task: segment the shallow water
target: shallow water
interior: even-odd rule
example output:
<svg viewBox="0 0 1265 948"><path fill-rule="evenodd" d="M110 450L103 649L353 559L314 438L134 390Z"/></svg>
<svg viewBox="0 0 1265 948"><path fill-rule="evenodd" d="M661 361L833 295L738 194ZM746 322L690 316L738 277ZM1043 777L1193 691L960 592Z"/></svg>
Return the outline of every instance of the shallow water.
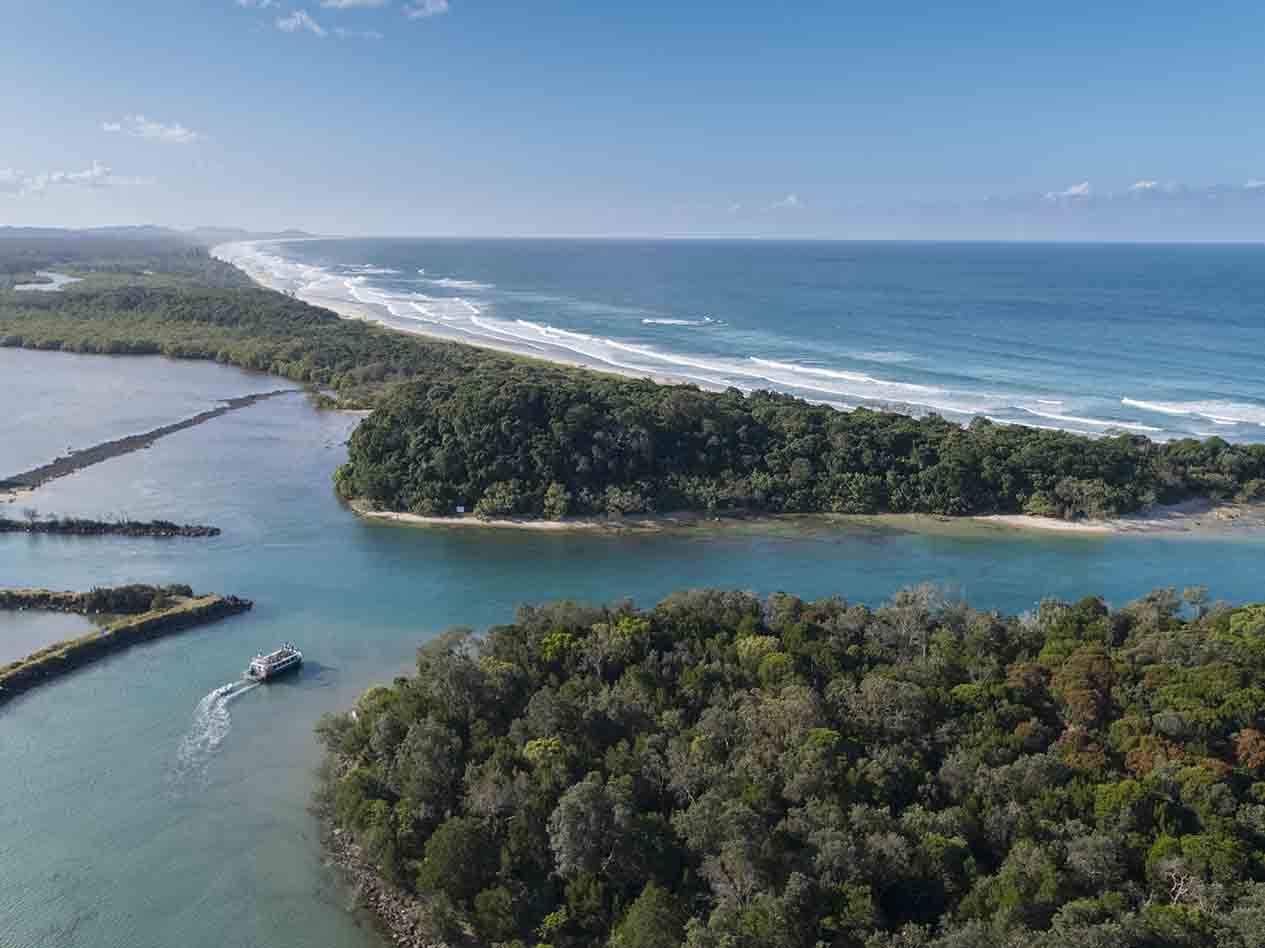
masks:
<svg viewBox="0 0 1265 948"><path fill-rule="evenodd" d="M81 282L82 278L67 275L49 271L37 271L37 276L41 278L42 282L15 284L13 290L23 292L58 292L68 285Z"/></svg>
<svg viewBox="0 0 1265 948"><path fill-rule="evenodd" d="M145 431L195 415L233 397L290 387L285 380L199 361L179 361L143 356L100 356L0 348L0 480L75 450Z"/></svg>
<svg viewBox="0 0 1265 948"><path fill-rule="evenodd" d="M52 643L82 636L94 627L87 619L79 615L50 612L0 610L0 665L22 658Z"/></svg>
<svg viewBox="0 0 1265 948"><path fill-rule="evenodd" d="M517 603L564 597L596 602L627 596L647 606L676 588L714 585L879 602L904 585L929 579L955 586L977 605L1022 611L1042 597L1103 593L1118 604L1161 584L1209 584L1214 594L1235 601L1259 598L1265 539L1258 536L1079 537L979 528L908 530L865 521L843 529L780 523L625 536L408 528L360 521L333 497L330 478L356 417L316 411L300 396L265 401L49 484L30 498L42 511L88 515L111 511L220 525L224 535L207 541L0 535L0 583L75 589L122 582L190 582L196 590L239 594L257 601L253 612L115 655L0 707L0 944L7 948L379 947L379 937L350 911L351 894L320 862L316 824L306 810L319 753L311 731L321 713L344 708L366 688L408 670L416 645L453 623L481 627L511 618ZM299 643L308 659L299 676L220 698L214 691L237 680L251 654L287 639ZM7 353L47 377L78 372L83 361L35 353ZM243 374L206 365L215 390L235 390ZM136 371L165 373L184 391L178 370L198 367L156 361ZM166 395L153 392L134 407L141 413L165 411ZM48 406L39 422L54 431L64 420ZM135 363L104 360L122 375Z"/></svg>

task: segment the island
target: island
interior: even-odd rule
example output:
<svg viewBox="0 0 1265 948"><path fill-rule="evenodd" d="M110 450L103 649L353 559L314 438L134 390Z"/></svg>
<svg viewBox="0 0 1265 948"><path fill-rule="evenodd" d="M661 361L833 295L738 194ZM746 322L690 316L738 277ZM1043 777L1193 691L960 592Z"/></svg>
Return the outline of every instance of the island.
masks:
<svg viewBox="0 0 1265 948"><path fill-rule="evenodd" d="M0 610L39 610L76 613L109 619L99 628L74 639L53 643L19 660L0 666L0 705L21 693L101 658L143 642L251 610L253 602L234 596L196 595L187 584L159 586L136 584L127 586L95 588L86 592L53 591L42 589L0 589Z"/></svg>
<svg viewBox="0 0 1265 948"><path fill-rule="evenodd" d="M1243 946L1259 944L1265 907L1265 604L1232 608L1208 602L1205 589L1161 589L1115 611L1095 596L1072 602L1045 601L1023 617L980 611L926 586L904 590L883 607L716 590L680 592L643 611L626 602L593 608L567 603L521 608L514 622L474 633L455 629L418 649L415 674L366 692L349 712L324 717L317 731L328 752L317 794L334 863L347 869L398 945L609 946L616 948L802 948L964 948L968 946Z"/></svg>

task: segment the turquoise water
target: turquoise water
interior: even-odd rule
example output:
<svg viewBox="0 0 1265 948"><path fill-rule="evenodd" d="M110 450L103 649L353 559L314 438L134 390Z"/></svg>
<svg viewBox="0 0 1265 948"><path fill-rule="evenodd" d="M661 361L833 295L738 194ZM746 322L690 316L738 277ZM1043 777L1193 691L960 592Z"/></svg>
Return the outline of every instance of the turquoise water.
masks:
<svg viewBox="0 0 1265 948"><path fill-rule="evenodd" d="M78 615L70 614L29 611L0 611L0 665L20 659L49 644L84 635L94 627L87 619Z"/></svg>
<svg viewBox="0 0 1265 948"><path fill-rule="evenodd" d="M450 240L347 239L284 242L224 251L271 283L395 326L609 369L682 378L707 386L778 389L829 404L891 406L917 413L935 411L962 423L975 416L1095 434L1122 431L1161 439L1216 436L1239 441L1265 440L1265 379L1257 363L1265 348L1265 245L975 244L741 241Z"/></svg>
<svg viewBox="0 0 1265 948"><path fill-rule="evenodd" d="M564 597L595 601L627 596L648 605L677 587L715 585L879 602L903 585L928 579L953 585L978 605L1021 611L1045 595L1075 597L1096 591L1120 603L1159 584L1206 583L1228 600L1259 599L1265 539L1258 537L1080 537L973 528L919 532L860 525L853 529L747 525L669 534L620 536L407 528L361 522L332 496L330 478L356 417L315 411L300 394L259 403L47 485L31 501L48 512L89 514L112 511L218 524L225 533L209 542L0 536L0 583L76 589L124 581L188 581L199 591L231 592L257 600L253 613L127 651L0 707L0 940L4 948L378 947L379 937L351 911L351 893L320 863L316 827L306 808L318 755L311 729L321 713L345 707L366 688L409 669L416 644L454 623L480 627L509 618L518 602ZM298 677L243 692L227 704L210 696L218 686L234 680L253 652L288 639L299 643L309 659ZM39 370L42 386L74 388L84 362L36 353L9 353L22 372ZM216 378L214 392L272 381L204 365ZM155 390L132 407L143 415L164 410L166 395ZM53 430L66 420L49 408L40 425ZM22 387L6 375L0 393L12 399ZM29 451L23 428L3 442ZM125 375L134 364L104 360Z"/></svg>

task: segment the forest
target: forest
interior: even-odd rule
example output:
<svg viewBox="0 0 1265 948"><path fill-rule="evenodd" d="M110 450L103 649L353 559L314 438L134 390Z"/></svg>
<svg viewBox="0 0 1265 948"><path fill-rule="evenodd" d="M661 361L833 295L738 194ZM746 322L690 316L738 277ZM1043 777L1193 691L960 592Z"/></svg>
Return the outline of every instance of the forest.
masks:
<svg viewBox="0 0 1265 948"><path fill-rule="evenodd" d="M710 392L588 373L539 378L533 366L413 383L388 391L352 436L348 461L336 474L337 489L346 498L365 498L380 507L423 514L451 514L459 504L483 516L561 517L570 514L616 515L685 509L855 513L916 512L949 515L1020 512L1073 519L1108 517L1193 497L1265 499L1265 445L1232 445L1218 438L1157 443L1131 434L1093 439L1064 432L994 424L978 417L966 428L933 415L923 418L863 409L845 412L776 393Z"/></svg>
<svg viewBox="0 0 1265 948"><path fill-rule="evenodd" d="M351 439L349 458L334 479L340 495L392 510L447 516L461 506L482 516L617 515L678 510L849 513L916 512L950 515L1017 512L1074 519L1108 517L1192 497L1265 500L1265 445L1232 445L1219 438L1158 443L1131 434L1098 438L977 420L965 427L933 415L919 418L866 408L847 413L772 392L707 391L591 372L395 331L350 319L251 283L243 273L188 242L150 236L0 237L0 345L90 353L149 354L208 360L275 374L311 386L331 405L375 408ZM88 278L57 293L19 293L7 289L47 267L59 267Z"/></svg>
<svg viewBox="0 0 1265 948"><path fill-rule="evenodd" d="M416 896L417 931L427 944L637 948L1080 948L1246 948L1265 944L1265 609L1212 604L1203 588L1159 590L1113 612L1101 599L1045 603L1018 617L982 612L926 586L902 591L882 607L712 590L675 593L651 609L562 603L520 609L515 622L485 630L454 629L418 649L416 673L365 693L350 712L324 717L317 730L328 752L318 802L386 879Z"/></svg>

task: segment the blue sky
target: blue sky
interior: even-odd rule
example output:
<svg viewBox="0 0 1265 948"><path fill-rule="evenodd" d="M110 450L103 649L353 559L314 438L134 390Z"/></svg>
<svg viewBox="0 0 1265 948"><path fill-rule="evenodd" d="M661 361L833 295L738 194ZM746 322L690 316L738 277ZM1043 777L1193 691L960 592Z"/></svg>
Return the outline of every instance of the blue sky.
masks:
<svg viewBox="0 0 1265 948"><path fill-rule="evenodd" d="M496 0L131 0L126 4L0 0L7 51L0 61L0 87L12 93L0 119L0 224L222 224L356 234L427 234L1224 239L1265 239L1264 16L1251 4L965 4L500 2Z"/></svg>

